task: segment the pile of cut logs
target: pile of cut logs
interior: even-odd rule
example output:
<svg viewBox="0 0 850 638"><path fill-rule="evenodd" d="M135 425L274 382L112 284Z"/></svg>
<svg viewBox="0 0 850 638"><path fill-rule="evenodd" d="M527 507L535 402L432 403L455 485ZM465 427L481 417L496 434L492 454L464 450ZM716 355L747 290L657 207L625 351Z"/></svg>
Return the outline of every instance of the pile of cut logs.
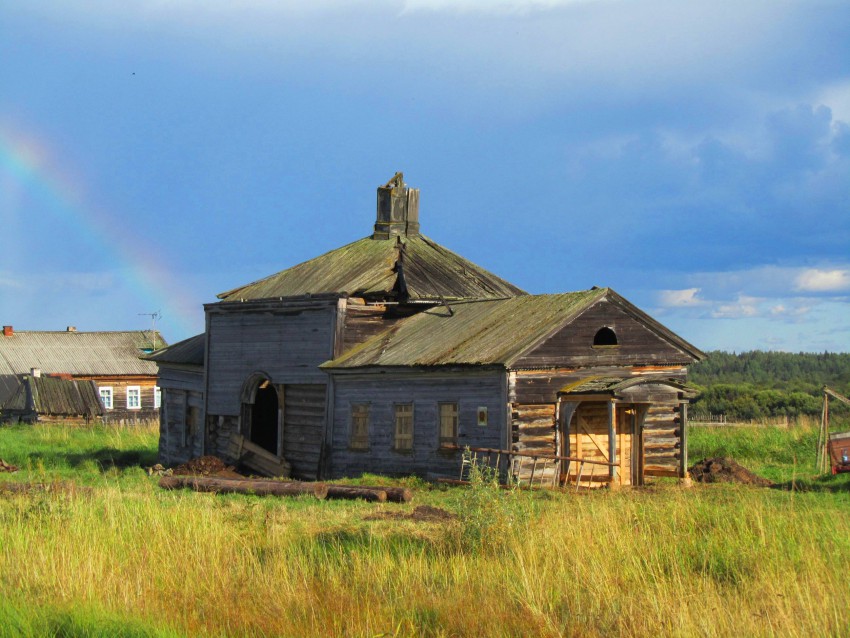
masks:
<svg viewBox="0 0 850 638"><path fill-rule="evenodd" d="M412 500L412 492L409 488L382 486L355 486L331 484L317 482L283 481L271 479L248 479L222 478L203 476L163 476L159 482L159 486L165 489L174 489L187 488L202 492L254 494L260 496L272 495L277 496L295 496L304 494L311 495L318 499L361 499L373 502L392 502L405 503Z"/></svg>

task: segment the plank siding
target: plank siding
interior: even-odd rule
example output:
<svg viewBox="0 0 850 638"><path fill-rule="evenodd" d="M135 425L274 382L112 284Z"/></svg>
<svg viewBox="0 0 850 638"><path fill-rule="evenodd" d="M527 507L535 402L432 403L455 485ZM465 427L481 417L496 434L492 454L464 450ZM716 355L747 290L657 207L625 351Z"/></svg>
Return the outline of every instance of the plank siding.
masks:
<svg viewBox="0 0 850 638"><path fill-rule="evenodd" d="M302 300L296 305L282 301L280 305L256 310L237 308L208 307L209 330L207 390L208 394L207 411L210 415L239 416L241 408L241 390L246 379L255 372L262 371L276 384L295 383L326 383L326 375L317 366L333 356L334 327L336 311L336 300L317 300L311 305L309 300Z"/></svg>
<svg viewBox="0 0 850 638"><path fill-rule="evenodd" d="M202 367L176 366L160 363L158 381L162 391L162 407L160 414L159 462L165 465L173 465L185 462L202 454L204 414L203 385L203 371Z"/></svg>
<svg viewBox="0 0 850 638"><path fill-rule="evenodd" d="M516 369L560 366L566 364L576 366L634 365L656 363L684 365L693 361L693 357L674 346L618 305L606 298L591 307L563 328L548 338L542 343L512 363L511 367ZM593 340L598 330L604 327L612 328L620 345L593 347Z"/></svg>
<svg viewBox="0 0 850 638"><path fill-rule="evenodd" d="M314 480L318 479L324 431L325 418L326 384L285 384L283 391L284 402L283 413L283 457L290 463L293 478L304 480Z"/></svg>
<svg viewBox="0 0 850 638"><path fill-rule="evenodd" d="M501 402L504 371L473 371L457 374L423 371L418 374L392 373L364 375L334 375L334 417L331 438L332 454L329 471L332 477L350 476L369 471L398 476L414 474L430 478L458 478L462 452L439 449L439 402L458 402L458 446L499 448L504 438L506 408ZM394 406L400 403L413 403L413 450L401 452L394 450ZM349 449L351 429L351 405L364 403L369 405L369 450ZM477 410L479 406L488 408L488 422L486 426L477 425Z"/></svg>

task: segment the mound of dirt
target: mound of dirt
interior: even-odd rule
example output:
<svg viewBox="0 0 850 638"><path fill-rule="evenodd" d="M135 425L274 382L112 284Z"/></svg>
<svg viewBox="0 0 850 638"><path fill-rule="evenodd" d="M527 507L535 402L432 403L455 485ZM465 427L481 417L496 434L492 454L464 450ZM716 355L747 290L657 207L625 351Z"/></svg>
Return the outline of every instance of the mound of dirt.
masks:
<svg viewBox="0 0 850 638"><path fill-rule="evenodd" d="M702 460L694 464L689 470L691 476L694 481L706 483L735 483L768 487L774 485L771 481L755 474L732 459L727 457L716 457Z"/></svg>
<svg viewBox="0 0 850 638"><path fill-rule="evenodd" d="M236 472L234 466L227 465L219 457L208 455L192 459L185 463L173 468L173 475L196 476L208 476L222 478L244 478L242 475Z"/></svg>
<svg viewBox="0 0 850 638"><path fill-rule="evenodd" d="M0 460L0 472L4 472L13 473L18 471L19 469L18 467L10 464L1 459Z"/></svg>
<svg viewBox="0 0 850 638"><path fill-rule="evenodd" d="M456 515L440 508L426 505L421 505L414 508L411 513L391 512L380 512L364 517L364 520L409 520L419 522L438 522L449 521L457 518Z"/></svg>

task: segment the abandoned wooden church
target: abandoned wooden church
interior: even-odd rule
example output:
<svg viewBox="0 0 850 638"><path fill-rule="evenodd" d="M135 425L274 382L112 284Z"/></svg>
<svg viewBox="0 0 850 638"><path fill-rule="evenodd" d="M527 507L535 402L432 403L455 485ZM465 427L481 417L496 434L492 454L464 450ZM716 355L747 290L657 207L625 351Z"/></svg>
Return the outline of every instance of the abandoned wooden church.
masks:
<svg viewBox="0 0 850 638"><path fill-rule="evenodd" d="M687 365L704 357L702 353L607 287L560 294L530 295L419 233L419 189L408 188L400 173L377 191L377 219L371 235L261 280L220 294L220 302L205 304L206 332L148 356L159 365L159 384L164 392L159 455L164 463L180 462L202 454L215 454L274 474L288 471L299 479L332 478L368 472L393 475L416 474L430 478L459 476L463 448L494 450L514 473L538 472L535 481L613 481L620 484L638 484L651 475L683 476L686 469Z"/></svg>

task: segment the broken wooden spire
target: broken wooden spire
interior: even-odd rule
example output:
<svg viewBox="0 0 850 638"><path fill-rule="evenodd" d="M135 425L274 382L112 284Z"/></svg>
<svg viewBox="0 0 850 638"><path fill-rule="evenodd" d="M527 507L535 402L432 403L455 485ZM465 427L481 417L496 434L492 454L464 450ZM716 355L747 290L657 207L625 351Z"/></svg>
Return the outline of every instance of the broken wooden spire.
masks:
<svg viewBox="0 0 850 638"><path fill-rule="evenodd" d="M377 216L374 228L373 239L388 239L394 236L401 236L414 237L419 235L419 189L410 188L405 184L402 172L398 172L384 185L377 188Z"/></svg>

